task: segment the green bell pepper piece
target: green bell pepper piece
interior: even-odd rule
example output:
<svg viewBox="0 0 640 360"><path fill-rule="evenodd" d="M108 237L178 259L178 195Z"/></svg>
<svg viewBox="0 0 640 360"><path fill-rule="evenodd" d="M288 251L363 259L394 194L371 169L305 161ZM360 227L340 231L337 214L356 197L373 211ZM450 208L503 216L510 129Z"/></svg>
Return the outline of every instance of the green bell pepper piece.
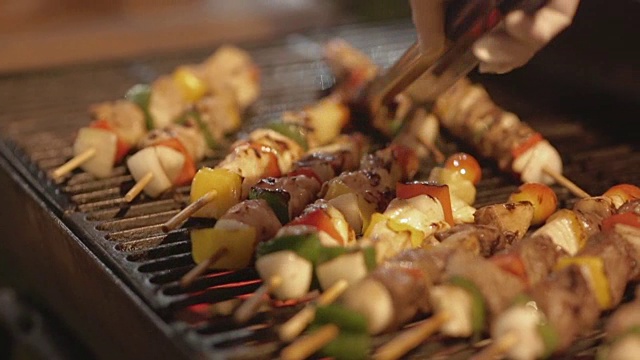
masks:
<svg viewBox="0 0 640 360"><path fill-rule="evenodd" d="M476 335L480 334L485 329L486 313L486 307L483 295L473 282L466 278L459 276L453 276L449 281L450 284L462 288L470 294L472 298L471 310L472 320L472 326L473 330Z"/></svg>
<svg viewBox="0 0 640 360"><path fill-rule="evenodd" d="M256 251L256 256L260 257L274 252L288 250L293 251L302 257L310 261L315 266L317 262L318 253L322 245L316 233L311 234L291 235L278 237L268 241L258 244Z"/></svg>
<svg viewBox="0 0 640 360"><path fill-rule="evenodd" d="M284 191L283 191L254 187L250 190L249 199L261 199L266 201L282 225L286 224L290 221L289 212L289 208L290 194Z"/></svg>
<svg viewBox="0 0 640 360"><path fill-rule="evenodd" d="M149 111L149 107L152 91L151 87L146 84L136 84L127 91L125 95L125 99L129 100L139 106L143 113L145 118L145 123L148 131L154 129L154 122L152 117Z"/></svg>
<svg viewBox="0 0 640 360"><path fill-rule="evenodd" d="M306 151L309 149L307 138L307 132L305 128L299 125L295 124L280 122L273 122L269 124L268 123L267 128L271 129L291 139L297 143Z"/></svg>

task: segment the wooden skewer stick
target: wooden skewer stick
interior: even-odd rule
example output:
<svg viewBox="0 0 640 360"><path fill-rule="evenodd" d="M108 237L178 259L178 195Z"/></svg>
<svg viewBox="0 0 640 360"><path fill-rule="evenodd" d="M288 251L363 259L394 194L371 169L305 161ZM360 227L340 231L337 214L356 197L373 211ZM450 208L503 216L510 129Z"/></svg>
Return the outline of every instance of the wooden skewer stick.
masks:
<svg viewBox="0 0 640 360"><path fill-rule="evenodd" d="M162 230L166 233L177 228L183 223L192 215L197 211L215 199L218 194L216 190L211 190L195 201L190 204L162 225Z"/></svg>
<svg viewBox="0 0 640 360"><path fill-rule="evenodd" d="M397 359L404 355L411 350L418 346L439 329L450 316L445 312L441 312L436 314L430 318L425 320L421 323L410 328L401 333L401 334L379 348L374 355L372 359L381 360L388 360Z"/></svg>
<svg viewBox="0 0 640 360"><path fill-rule="evenodd" d="M128 203L134 200L153 179L153 173L149 172L142 177L124 196L124 200Z"/></svg>
<svg viewBox="0 0 640 360"><path fill-rule="evenodd" d="M234 314L234 319L240 324L244 323L254 316L263 300L265 295L282 284L283 280L280 276L274 276L267 281L259 288L255 291L253 295L249 298L241 305L238 308Z"/></svg>
<svg viewBox="0 0 640 360"><path fill-rule="evenodd" d="M188 272L181 278L180 283L181 287L186 287L190 285L195 279L206 271L210 266L214 264L223 257L229 252L228 248L224 247L217 250L214 254L204 261L200 263Z"/></svg>
<svg viewBox="0 0 640 360"><path fill-rule="evenodd" d="M518 340L517 334L513 332L508 332L496 340L495 340L481 351L470 358L470 360L492 360L501 355L504 355L511 347L515 345Z"/></svg>
<svg viewBox="0 0 640 360"><path fill-rule="evenodd" d="M308 335L303 336L283 349L280 354L282 360L299 360L306 359L320 349L339 335L339 329L337 325L333 324L328 324L319 328L319 329Z"/></svg>
<svg viewBox="0 0 640 360"><path fill-rule="evenodd" d="M72 171L93 157L96 153L96 148L89 148L77 155L59 167L54 170L51 175L54 179L58 179L63 176Z"/></svg>
<svg viewBox="0 0 640 360"><path fill-rule="evenodd" d="M572 193L577 196L581 198L586 198L591 196L586 192L580 188L574 183L561 174L545 167L543 170L546 174L552 177L556 182L565 187Z"/></svg>
<svg viewBox="0 0 640 360"><path fill-rule="evenodd" d="M279 336L282 341L289 342L298 337L307 326L314 319L317 306L324 306L332 303L348 288L348 282L343 279L338 281L321 294L313 303L308 304L280 327L278 331Z"/></svg>

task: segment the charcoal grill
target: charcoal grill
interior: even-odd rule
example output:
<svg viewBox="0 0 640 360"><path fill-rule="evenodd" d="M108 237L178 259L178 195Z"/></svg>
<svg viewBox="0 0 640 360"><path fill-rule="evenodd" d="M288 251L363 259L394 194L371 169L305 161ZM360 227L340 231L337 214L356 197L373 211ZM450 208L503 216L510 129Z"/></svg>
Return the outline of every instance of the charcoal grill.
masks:
<svg viewBox="0 0 640 360"><path fill-rule="evenodd" d="M0 83L2 140L0 144L0 181L3 203L0 212L3 239L0 248L0 271L10 276L12 284L33 294L67 322L100 358L209 358L213 359L274 358L280 348L273 328L300 309L301 304L275 304L243 326L236 325L229 315L212 313L254 292L261 284L254 270L228 271L211 271L184 290L178 285L179 279L194 266L190 253L188 230L183 228L164 235L160 226L184 207L188 198L188 187L182 187L159 199L140 198L127 205L121 199L134 182L123 166L116 168L112 177L98 181L78 171L57 184L46 174L69 158L75 130L87 123L87 104L119 97L134 83L146 82L178 65L203 60L213 49L204 49L185 53L6 76ZM346 25L284 38L268 44L244 44L262 68L264 88L260 101L252 108L242 132L238 136L290 109L296 109L316 99L335 82L329 70L314 50L314 45L337 35L366 52L378 65L387 66L415 39L410 22L402 21ZM567 115L542 96L531 96L537 87L522 85L536 76L517 72L499 79L474 75L474 80L484 82L497 102L517 113L550 140L564 157L565 175L589 193L598 194L617 183L626 182L640 184L640 153L635 142L618 133L613 135L592 124L587 116L574 112ZM481 158L484 171L483 179L478 186L478 205L504 201L517 184L512 178L498 172L491 161ZM408 357L466 358L480 345L435 339L411 353ZM591 357L601 334L597 331L576 345L571 354ZM565 188L554 187L563 206L570 206L574 198ZM445 152L468 150L445 136L441 145ZM207 160L202 165L214 165L223 155ZM377 345L389 339L390 334L374 339Z"/></svg>

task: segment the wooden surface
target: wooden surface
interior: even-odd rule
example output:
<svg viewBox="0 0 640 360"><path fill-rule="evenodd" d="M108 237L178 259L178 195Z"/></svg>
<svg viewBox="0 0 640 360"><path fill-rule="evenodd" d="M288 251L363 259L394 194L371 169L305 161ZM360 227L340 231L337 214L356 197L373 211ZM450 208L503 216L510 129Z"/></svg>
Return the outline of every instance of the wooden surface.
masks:
<svg viewBox="0 0 640 360"><path fill-rule="evenodd" d="M326 25L335 19L334 11L329 2L317 0L253 0L231 1L201 0L104 0L96 1L68 0L0 0L0 73L22 71L108 59L113 59L157 52L201 47L225 41L264 40L288 32Z"/></svg>

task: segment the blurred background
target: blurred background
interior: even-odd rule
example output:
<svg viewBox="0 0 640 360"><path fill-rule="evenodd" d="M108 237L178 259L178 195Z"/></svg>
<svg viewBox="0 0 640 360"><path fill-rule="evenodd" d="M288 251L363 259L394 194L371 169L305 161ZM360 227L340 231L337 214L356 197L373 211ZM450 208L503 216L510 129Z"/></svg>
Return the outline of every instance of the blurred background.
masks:
<svg viewBox="0 0 640 360"><path fill-rule="evenodd" d="M0 0L0 74L129 57L207 47L224 42L254 43L296 32L316 30L342 24L395 19L411 19L407 0L386 0L371 1L359 0L244 0L240 1L200 0ZM640 101L640 86L637 81L640 69L640 33L636 22L640 17L640 0L583 0L573 25L539 54L527 68L528 72L539 71L547 78L570 84L579 89L604 89L610 96L635 103Z"/></svg>

